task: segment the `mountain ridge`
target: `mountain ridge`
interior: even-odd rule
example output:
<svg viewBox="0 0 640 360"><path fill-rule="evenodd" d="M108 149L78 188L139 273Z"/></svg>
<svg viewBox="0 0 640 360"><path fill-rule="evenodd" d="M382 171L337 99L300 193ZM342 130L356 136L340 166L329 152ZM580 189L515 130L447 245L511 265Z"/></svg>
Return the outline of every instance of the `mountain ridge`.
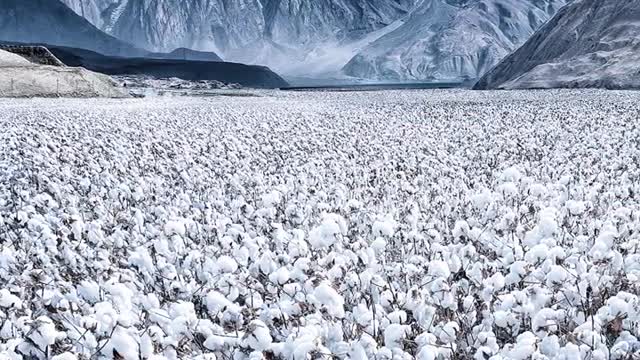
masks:
<svg viewBox="0 0 640 360"><path fill-rule="evenodd" d="M599 0L578 0L563 9L520 48L507 57L483 77L473 88L478 89L570 88L583 87L601 87L615 89L640 88L640 3L633 0L618 0L614 2Z"/></svg>
<svg viewBox="0 0 640 360"><path fill-rule="evenodd" d="M0 0L0 6L4 9L4 14L0 14L0 41L7 41L27 43L45 43L70 46L88 49L109 55L120 56L144 56L145 51L105 33L97 28L84 18L78 15L59 0Z"/></svg>

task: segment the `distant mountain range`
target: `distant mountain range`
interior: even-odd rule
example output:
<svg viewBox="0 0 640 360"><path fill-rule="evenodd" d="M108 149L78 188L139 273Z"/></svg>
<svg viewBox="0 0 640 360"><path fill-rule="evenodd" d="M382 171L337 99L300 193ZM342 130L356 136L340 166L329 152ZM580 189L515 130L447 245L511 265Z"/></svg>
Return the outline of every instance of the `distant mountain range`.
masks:
<svg viewBox="0 0 640 360"><path fill-rule="evenodd" d="M640 0L579 0L564 8L523 46L508 57L478 82L476 89L561 88L593 87L617 89L640 88Z"/></svg>
<svg viewBox="0 0 640 360"><path fill-rule="evenodd" d="M478 78L505 56L525 42L531 34L565 4L565 0L246 0L238 1L216 0L63 0L68 6L107 33L142 48L164 52L183 47L216 52L226 60L265 65L287 75L300 76L350 76L367 79L396 81L400 80L459 81Z"/></svg>
<svg viewBox="0 0 640 360"><path fill-rule="evenodd" d="M481 78L476 88L585 87L635 88L638 75L640 2L634 0L312 0L61 0L0 0L3 11L0 15L0 40L46 43L86 49L111 56L218 62L222 60L268 66L290 77L324 77L390 81L470 82Z"/></svg>

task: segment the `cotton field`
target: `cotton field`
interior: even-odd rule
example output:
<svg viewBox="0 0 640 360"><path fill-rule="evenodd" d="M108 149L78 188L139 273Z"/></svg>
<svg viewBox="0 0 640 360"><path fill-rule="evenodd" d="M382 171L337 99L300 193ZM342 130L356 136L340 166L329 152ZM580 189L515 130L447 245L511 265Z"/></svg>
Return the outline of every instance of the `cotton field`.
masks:
<svg viewBox="0 0 640 360"><path fill-rule="evenodd" d="M529 92L482 92L433 90L348 93L300 93L258 92L255 97L155 98L125 100L0 100L0 359L357 359L535 359L640 359L640 93L587 91Z"/></svg>

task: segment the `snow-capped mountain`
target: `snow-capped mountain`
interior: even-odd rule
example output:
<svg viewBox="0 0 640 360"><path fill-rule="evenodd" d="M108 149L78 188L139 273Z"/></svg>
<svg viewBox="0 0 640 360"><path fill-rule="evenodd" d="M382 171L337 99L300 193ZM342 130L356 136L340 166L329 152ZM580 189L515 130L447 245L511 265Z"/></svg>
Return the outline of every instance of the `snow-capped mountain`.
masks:
<svg viewBox="0 0 640 360"><path fill-rule="evenodd" d="M215 0L62 0L71 8L108 33L141 47L154 51L169 51L181 47L217 52L225 60L264 65L289 75L344 74L360 78L391 80L447 80L476 79L521 44L562 6L567 0L242 0L235 1Z"/></svg>
<svg viewBox="0 0 640 360"><path fill-rule="evenodd" d="M0 41L8 41L30 43L43 43L83 48L111 55L143 55L145 52L98 29L85 19L79 16L62 3L56 0L1 0L0 5L2 9L0 13Z"/></svg>
<svg viewBox="0 0 640 360"><path fill-rule="evenodd" d="M636 0L580 0L564 8L547 24L519 49L509 56L478 82L476 89L507 88L547 88L570 87L640 88L640 3Z"/></svg>
<svg viewBox="0 0 640 360"><path fill-rule="evenodd" d="M344 68L346 74L363 78L387 79L457 81L478 78L503 58L523 43L564 4L566 0L424 0L400 27L372 43L351 60Z"/></svg>

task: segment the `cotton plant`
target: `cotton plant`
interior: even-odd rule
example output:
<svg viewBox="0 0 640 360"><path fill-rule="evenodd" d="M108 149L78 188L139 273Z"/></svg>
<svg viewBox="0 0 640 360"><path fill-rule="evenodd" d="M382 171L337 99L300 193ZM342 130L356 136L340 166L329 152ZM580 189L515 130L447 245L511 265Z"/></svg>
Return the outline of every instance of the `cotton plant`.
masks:
<svg viewBox="0 0 640 360"><path fill-rule="evenodd" d="M260 92L260 98L156 98L121 101L101 100L0 100L0 291L0 357L4 359L320 359L627 359L640 357L640 194L635 93L590 91L487 93L444 91L335 94Z"/></svg>

